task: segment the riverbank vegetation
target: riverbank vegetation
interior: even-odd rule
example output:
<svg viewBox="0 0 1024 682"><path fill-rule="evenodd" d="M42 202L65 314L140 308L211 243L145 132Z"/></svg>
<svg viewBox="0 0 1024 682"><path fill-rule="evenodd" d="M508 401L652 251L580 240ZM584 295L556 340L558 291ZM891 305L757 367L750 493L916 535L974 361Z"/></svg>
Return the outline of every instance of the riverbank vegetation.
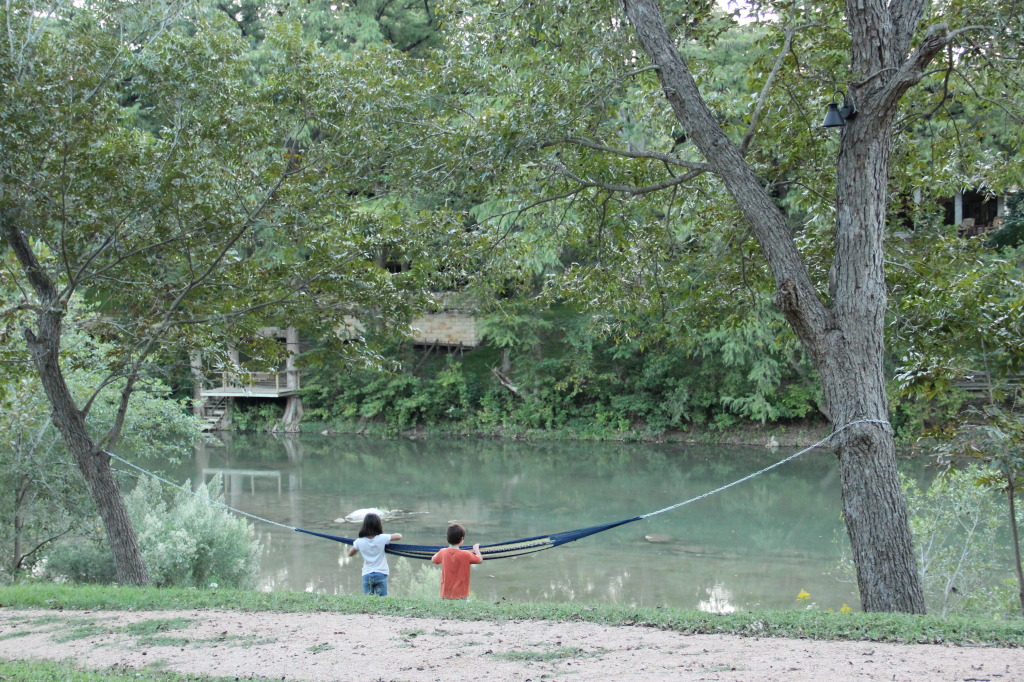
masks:
<svg viewBox="0 0 1024 682"><path fill-rule="evenodd" d="M147 568L156 587L205 587L213 583L228 588L246 588L254 585L259 568L260 543L255 539L255 529L247 520L224 510L222 477L215 476L207 483L199 483L191 494L184 489L173 490L153 478L140 478L127 496L126 502ZM82 583L110 584L115 582L115 570L104 534L84 529L74 535L43 550L38 573L49 580Z"/></svg>

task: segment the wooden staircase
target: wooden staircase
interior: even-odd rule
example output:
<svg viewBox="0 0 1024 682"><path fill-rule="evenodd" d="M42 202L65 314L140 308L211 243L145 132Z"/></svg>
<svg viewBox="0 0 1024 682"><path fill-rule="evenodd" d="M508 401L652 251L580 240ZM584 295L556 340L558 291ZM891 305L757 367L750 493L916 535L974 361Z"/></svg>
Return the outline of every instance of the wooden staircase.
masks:
<svg viewBox="0 0 1024 682"><path fill-rule="evenodd" d="M227 423L230 411L229 398L222 396L212 396L207 398L200 408L200 416L203 420L203 430L223 430Z"/></svg>

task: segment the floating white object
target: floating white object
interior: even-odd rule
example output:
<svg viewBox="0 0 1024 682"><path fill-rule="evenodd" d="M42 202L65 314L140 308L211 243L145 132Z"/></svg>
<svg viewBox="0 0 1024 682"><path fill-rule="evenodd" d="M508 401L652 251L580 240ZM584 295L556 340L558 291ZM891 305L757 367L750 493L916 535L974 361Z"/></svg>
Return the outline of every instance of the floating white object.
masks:
<svg viewBox="0 0 1024 682"><path fill-rule="evenodd" d="M375 514L379 516L382 521L394 516L396 512L389 510L385 510L377 508L362 508L354 511L342 518L334 520L337 523L362 523L366 515L371 514Z"/></svg>

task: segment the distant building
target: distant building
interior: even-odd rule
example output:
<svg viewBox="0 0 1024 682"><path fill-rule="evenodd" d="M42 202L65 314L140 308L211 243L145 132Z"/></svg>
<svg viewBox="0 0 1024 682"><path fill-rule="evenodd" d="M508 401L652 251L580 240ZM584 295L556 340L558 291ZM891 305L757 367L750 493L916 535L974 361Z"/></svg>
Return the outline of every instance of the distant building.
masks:
<svg viewBox="0 0 1024 682"><path fill-rule="evenodd" d="M300 350L299 334L293 326L285 329L269 328L261 329L261 335L277 339L285 345L287 352L286 360L278 368L260 372L242 371L238 350L228 350L230 364L225 367L205 368L202 356L198 353L192 357L192 371L195 385L193 400L193 412L204 419L208 430L226 430L230 428L232 409L237 398L272 400L285 399L285 411L279 428L285 432L298 432L303 414L301 395L301 372L293 363ZM480 342L476 316L472 313L453 307L449 298L441 298L438 302L442 309L437 312L425 313L413 319L410 324L410 339L416 345L425 349L428 355L435 350L447 349L451 352L458 352L478 346ZM346 316L337 331L340 338L355 339L362 333L362 327L357 318Z"/></svg>
<svg viewBox="0 0 1024 682"><path fill-rule="evenodd" d="M966 235L982 234L999 229L1006 210L1004 195L996 195L980 190L965 190L956 193L951 197L940 199L939 204L945 208L944 224L957 226L959 232Z"/></svg>
<svg viewBox="0 0 1024 682"><path fill-rule="evenodd" d="M243 371L240 366L238 350L228 350L231 365L210 370L205 368L200 353L192 356L192 371L195 384L193 403L194 412L205 420L209 430L224 430L230 426L232 410L235 398L286 399L285 413L280 426L286 432L298 432L303 411L300 393L301 385L301 374L294 364L294 358L299 352L299 337L294 327L282 328L265 328L260 332L264 336L280 340L286 347L288 355L281 367L260 372Z"/></svg>

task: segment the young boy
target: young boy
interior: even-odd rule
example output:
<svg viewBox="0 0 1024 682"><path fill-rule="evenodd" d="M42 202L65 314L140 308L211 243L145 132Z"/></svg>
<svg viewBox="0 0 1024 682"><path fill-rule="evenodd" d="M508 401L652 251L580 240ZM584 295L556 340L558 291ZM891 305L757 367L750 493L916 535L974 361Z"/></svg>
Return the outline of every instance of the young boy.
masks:
<svg viewBox="0 0 1024 682"><path fill-rule="evenodd" d="M432 558L432 562L442 566L440 596L444 599L466 600L470 592L470 565L482 563L483 557L479 548L479 543L473 545L472 551L459 549L466 535L465 527L453 522L447 529L447 539L450 547L439 550Z"/></svg>

